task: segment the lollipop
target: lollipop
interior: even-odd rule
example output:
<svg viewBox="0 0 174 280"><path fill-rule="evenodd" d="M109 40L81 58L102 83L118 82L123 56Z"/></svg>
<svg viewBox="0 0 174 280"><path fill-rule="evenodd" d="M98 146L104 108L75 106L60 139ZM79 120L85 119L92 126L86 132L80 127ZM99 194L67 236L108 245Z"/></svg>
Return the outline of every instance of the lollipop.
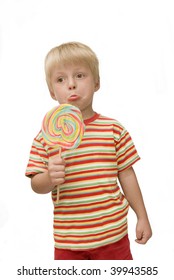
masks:
<svg viewBox="0 0 174 280"><path fill-rule="evenodd" d="M61 150L62 148L67 149L73 149L77 148L80 144L83 136L85 127L83 121L82 116L80 110L76 107L69 104L62 104L57 107L55 107L48 112L45 116L42 123L42 132L45 143L50 147L58 148L59 149L59 153L61 156ZM59 186L57 186L57 201L58 203L59 193Z"/></svg>

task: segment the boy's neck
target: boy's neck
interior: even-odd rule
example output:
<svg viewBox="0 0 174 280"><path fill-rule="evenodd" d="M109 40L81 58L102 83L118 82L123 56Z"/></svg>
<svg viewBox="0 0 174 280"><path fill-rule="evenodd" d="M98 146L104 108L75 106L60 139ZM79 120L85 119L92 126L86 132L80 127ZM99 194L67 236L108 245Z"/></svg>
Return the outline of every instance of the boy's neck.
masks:
<svg viewBox="0 0 174 280"><path fill-rule="evenodd" d="M89 112L89 110L85 112L83 110L82 113L83 120L86 120L92 118L95 114L95 113L92 108Z"/></svg>

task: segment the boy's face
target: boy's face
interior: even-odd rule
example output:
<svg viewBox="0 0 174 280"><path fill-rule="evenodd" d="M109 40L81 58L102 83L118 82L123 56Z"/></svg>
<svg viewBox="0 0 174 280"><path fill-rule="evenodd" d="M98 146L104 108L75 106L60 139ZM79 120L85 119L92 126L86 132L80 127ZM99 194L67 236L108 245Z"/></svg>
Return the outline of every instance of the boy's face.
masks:
<svg viewBox="0 0 174 280"><path fill-rule="evenodd" d="M94 92L99 89L99 81L95 82L93 76L89 67L83 64L67 64L65 65L57 66L52 70L51 77L51 83L52 89L51 87L50 93L53 99L57 100L61 104L66 103L71 104L78 107L81 111L84 119L92 116L93 112L92 108L92 104Z"/></svg>

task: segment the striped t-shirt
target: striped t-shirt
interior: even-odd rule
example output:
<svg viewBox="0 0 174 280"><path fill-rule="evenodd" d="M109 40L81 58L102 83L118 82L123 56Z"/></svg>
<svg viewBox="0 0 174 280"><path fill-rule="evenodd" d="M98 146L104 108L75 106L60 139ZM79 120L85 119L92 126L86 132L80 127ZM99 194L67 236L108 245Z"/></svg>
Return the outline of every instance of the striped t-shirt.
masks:
<svg viewBox="0 0 174 280"><path fill-rule="evenodd" d="M52 197L54 204L54 233L55 247L59 248L75 250L82 250L95 248L116 242L122 238L127 234L127 214L129 205L125 197L121 192L117 181L118 173L132 166L139 158L137 152L130 135L124 127L117 121L101 115L95 114L91 119L85 120L85 132L81 144L77 149L71 150L62 150L61 154L64 159L66 164L65 171L65 182L60 187L60 196L58 204L55 204L56 198L56 187L52 192ZM48 159L58 153L58 151L47 146L44 142L41 130L34 140L30 153L30 156L26 172L26 176L30 176L47 170Z"/></svg>

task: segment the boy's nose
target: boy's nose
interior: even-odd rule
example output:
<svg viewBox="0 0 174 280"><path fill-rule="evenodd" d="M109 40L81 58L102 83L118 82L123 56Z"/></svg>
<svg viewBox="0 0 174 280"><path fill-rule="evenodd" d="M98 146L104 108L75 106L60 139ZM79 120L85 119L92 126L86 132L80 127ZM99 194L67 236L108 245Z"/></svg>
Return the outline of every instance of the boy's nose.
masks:
<svg viewBox="0 0 174 280"><path fill-rule="evenodd" d="M74 79L70 79L69 81L69 85L68 86L69 90L72 90L76 88L75 80Z"/></svg>
<svg viewBox="0 0 174 280"><path fill-rule="evenodd" d="M69 90L75 89L77 87L74 85L69 85Z"/></svg>

